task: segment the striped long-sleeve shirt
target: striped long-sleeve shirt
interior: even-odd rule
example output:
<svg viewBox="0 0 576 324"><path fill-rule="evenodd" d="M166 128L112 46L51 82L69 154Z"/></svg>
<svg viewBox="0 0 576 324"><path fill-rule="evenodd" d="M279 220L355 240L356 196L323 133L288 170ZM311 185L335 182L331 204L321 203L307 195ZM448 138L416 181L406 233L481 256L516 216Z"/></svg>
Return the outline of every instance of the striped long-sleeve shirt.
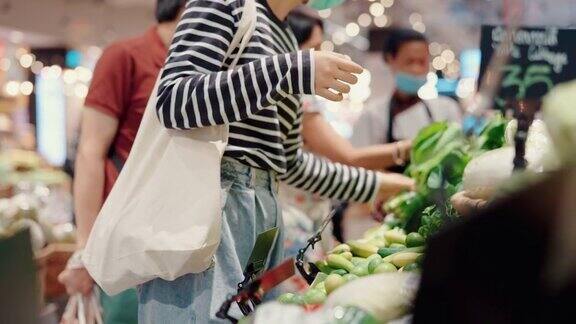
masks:
<svg viewBox="0 0 576 324"><path fill-rule="evenodd" d="M274 15L265 0L257 0L257 22L256 29L247 47L241 55L237 69L227 70L237 53L236 49L230 58L225 55L237 29L242 13L244 0L188 0L183 16L177 28L162 75L158 93L157 112L161 123L167 128L188 129L214 125L229 124L229 140L225 155L253 167L275 171L285 183L326 197L351 201L369 201L376 189L376 176L374 172L330 162L302 151L301 123L303 114L299 94L314 94L314 63L311 51L298 51L295 38L288 26Z"/></svg>

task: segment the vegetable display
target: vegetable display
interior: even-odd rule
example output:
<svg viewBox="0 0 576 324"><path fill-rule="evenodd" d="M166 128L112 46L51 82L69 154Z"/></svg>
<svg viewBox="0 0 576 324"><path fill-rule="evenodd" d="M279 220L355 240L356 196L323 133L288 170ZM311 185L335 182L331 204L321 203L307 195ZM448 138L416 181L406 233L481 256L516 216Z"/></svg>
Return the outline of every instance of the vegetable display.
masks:
<svg viewBox="0 0 576 324"><path fill-rule="evenodd" d="M297 294L291 293L282 295L278 301L288 304L304 305L309 304L322 304L330 295L359 278L378 274L419 271L424 255L426 240L437 233L448 224L456 220L458 216L450 202L449 197L462 189L465 171L471 160L488 152L505 146L506 120L498 114L486 123L480 132L475 137L467 137L459 124L442 122L432 124L422 130L414 140L411 155L412 160L405 173L417 182L417 191L400 193L385 203L382 208L387 216L384 224L367 231L361 239L353 240L337 246L329 252L326 258L315 263L321 272L317 276L313 284L305 292Z"/></svg>
<svg viewBox="0 0 576 324"><path fill-rule="evenodd" d="M419 271L420 262L424 252L425 239L417 232L406 234L402 228L391 228L387 225L382 225L366 232L363 238L358 240L353 240L335 247L324 260L318 261L316 264L321 271L308 289L301 294L289 293L284 294L277 300L283 303L300 305L315 304L322 304L327 297L335 291L346 284L359 278L381 273Z"/></svg>

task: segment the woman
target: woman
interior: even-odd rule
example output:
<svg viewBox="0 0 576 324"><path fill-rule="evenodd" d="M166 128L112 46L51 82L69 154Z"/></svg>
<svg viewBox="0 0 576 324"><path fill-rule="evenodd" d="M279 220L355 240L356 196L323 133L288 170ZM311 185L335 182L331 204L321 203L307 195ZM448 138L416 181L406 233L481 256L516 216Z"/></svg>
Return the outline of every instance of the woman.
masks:
<svg viewBox="0 0 576 324"><path fill-rule="evenodd" d="M363 111L354 127L354 131L351 141L356 147L363 147L413 139L421 129L434 122L446 121L453 122L460 122L462 115L458 104L450 98L441 96L434 99L426 100L421 99L418 93L427 81L427 76L430 71L430 57L428 40L424 34L410 29L391 29L387 38L384 43L383 58L394 78L394 86L391 92L373 103ZM348 224L357 224L361 222L369 222L373 215L363 205L355 204L341 206L341 210L345 210L342 222L346 230ZM390 170L403 173L405 161L403 157L399 155L398 164ZM357 233L346 233L345 236L355 236Z"/></svg>
<svg viewBox="0 0 576 324"><path fill-rule="evenodd" d="M173 41L169 55L159 81L157 112L161 124L168 128L191 129L212 125L229 124L229 139L221 168L221 183L224 199L221 242L215 256L214 266L202 273L186 275L172 282L156 279L139 287L140 304L139 317L141 323L219 323L215 314L228 295L236 291L238 283L243 280L243 271L258 233L276 226L282 228L276 190L277 180L329 197L352 201L367 202L413 186L413 182L401 176L379 174L362 169L331 163L303 152L300 132L302 113L299 96L305 94L316 94L335 101L342 100L342 94L349 91L349 83L355 83L362 68L338 54L309 51L298 51L294 38L284 21L289 12L307 0L258 0L256 29L245 51L240 54L239 68L227 70L233 58L224 58L242 13L244 1L200 0L189 0ZM278 238L268 264L275 265L283 259L282 238ZM311 4L318 9L325 9L340 2L311 0ZM234 308L234 315L240 313Z"/></svg>
<svg viewBox="0 0 576 324"><path fill-rule="evenodd" d="M306 149L311 152L327 158L334 162L376 170L384 170L396 165L396 156L408 156L411 146L409 141L402 141L391 144L379 145L356 149L348 141L338 134L322 116L323 104L312 96L304 96L303 101L303 108L304 112L302 134L304 144ZM283 213L283 217L286 227L286 240L285 244L287 255L296 255L299 249L306 245L306 240L313 234L316 227L329 212L330 208L330 201L298 189L292 188L286 185L281 185L279 190ZM301 49L319 49L324 33L323 21L315 14L306 10L297 10L289 14L288 21L291 29L294 33ZM327 234L323 239L323 247L329 250L331 243L331 234L328 228L323 233ZM314 254L321 254L320 249L315 249ZM315 255L309 255L313 260ZM340 240L342 235L337 235Z"/></svg>

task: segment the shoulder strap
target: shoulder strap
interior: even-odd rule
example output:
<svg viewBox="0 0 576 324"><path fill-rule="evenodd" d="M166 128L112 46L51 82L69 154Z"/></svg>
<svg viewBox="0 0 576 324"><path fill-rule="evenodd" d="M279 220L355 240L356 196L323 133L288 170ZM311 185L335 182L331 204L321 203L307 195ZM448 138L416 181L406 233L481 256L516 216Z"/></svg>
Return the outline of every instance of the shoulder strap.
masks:
<svg viewBox="0 0 576 324"><path fill-rule="evenodd" d="M229 68L231 69L235 68L240 58L241 54L245 49L253 34L256 26L257 15L257 11L256 4L255 0L245 0L241 19L238 24L238 27L226 54L225 59L229 58L232 54L235 49L238 48L238 51L236 56Z"/></svg>
<svg viewBox="0 0 576 324"><path fill-rule="evenodd" d="M424 107L429 118L429 122L431 123L435 122L433 115L431 111L430 107L425 100L421 100L422 103Z"/></svg>

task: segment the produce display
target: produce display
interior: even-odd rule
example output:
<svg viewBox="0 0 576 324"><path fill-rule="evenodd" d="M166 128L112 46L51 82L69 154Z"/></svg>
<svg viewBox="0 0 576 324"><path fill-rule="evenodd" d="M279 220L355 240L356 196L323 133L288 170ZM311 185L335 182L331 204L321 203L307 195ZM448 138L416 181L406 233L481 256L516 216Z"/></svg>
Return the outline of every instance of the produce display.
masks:
<svg viewBox="0 0 576 324"><path fill-rule="evenodd" d="M444 226L459 217L449 202L450 196L462 189L465 170L470 161L486 152L499 148L505 144L506 120L498 114L488 122L476 136L467 137L459 124L435 123L423 129L413 142L412 161L405 173L417 181L417 191L401 193L384 204L383 209L387 216L384 224L366 232L362 238L337 245L323 260L316 262L316 267L321 271L308 289L302 293L289 293L282 295L278 300L283 303L301 305L322 304L328 296L341 287L359 278L382 273L413 272L419 270L424 257L426 240L437 232Z"/></svg>
<svg viewBox="0 0 576 324"><path fill-rule="evenodd" d="M0 199L0 239L12 236L22 230L29 229L31 233L32 241L32 245L35 251L38 251L47 244L54 243L75 243L75 227L69 222L56 222L50 215L51 204L29 193L27 194L22 193L10 198Z"/></svg>
<svg viewBox="0 0 576 324"><path fill-rule="evenodd" d="M469 162L476 157L486 152L499 148L505 144L506 120L500 115L496 115L486 123L476 136L467 137L459 124L442 122L432 124L422 130L414 140L411 155L411 162L405 173L417 181L417 192L402 193L387 202L383 207L385 214L389 215L386 222L392 227L398 226L409 232L419 232L423 237L428 237L428 228L437 226L455 217L455 213L449 202L449 197L462 190L462 183L464 172Z"/></svg>
<svg viewBox="0 0 576 324"><path fill-rule="evenodd" d="M281 296L278 301L289 304L321 304L325 301L327 296L340 287L359 278L375 274L418 270L421 263L424 250L425 240L418 232L406 234L402 228L390 228L387 224L367 231L362 239L350 241L335 247L324 260L316 262L316 266L321 270L316 277L310 288L301 294L287 293Z"/></svg>
<svg viewBox="0 0 576 324"><path fill-rule="evenodd" d="M71 196L67 187L70 180L68 176L60 170L49 167L36 152L20 150L8 150L0 153L0 187L11 189L0 199L0 239L11 236L20 231L26 229L30 230L34 250L38 251L47 244L54 243L75 243L75 229L72 223Z"/></svg>
<svg viewBox="0 0 576 324"><path fill-rule="evenodd" d="M40 183L48 185L60 185L70 181L68 175L62 171L48 166L36 152L21 150L8 150L0 153L0 185L7 186L14 186L24 182L29 182Z"/></svg>

